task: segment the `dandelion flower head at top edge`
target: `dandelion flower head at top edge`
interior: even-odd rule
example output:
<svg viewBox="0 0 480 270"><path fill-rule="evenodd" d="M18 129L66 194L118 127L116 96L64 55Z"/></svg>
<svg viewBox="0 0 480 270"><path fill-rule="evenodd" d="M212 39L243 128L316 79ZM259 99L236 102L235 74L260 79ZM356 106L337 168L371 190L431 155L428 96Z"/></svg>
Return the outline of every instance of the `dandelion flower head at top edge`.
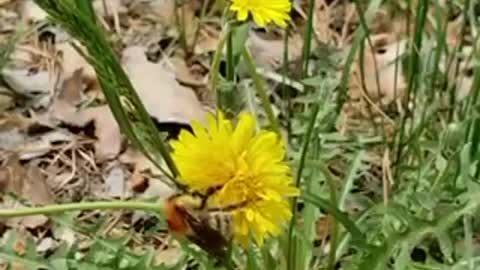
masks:
<svg viewBox="0 0 480 270"><path fill-rule="evenodd" d="M215 207L228 207L238 205L233 211L234 223L234 240L241 244L247 245L252 235L260 246L269 235L279 235L283 224L291 218L291 211L286 198L299 195L299 191L293 184L290 168L284 160L285 154L285 147L280 137L274 132L262 130L257 132L255 117L249 113L243 113L239 115L238 123L234 126L231 121L224 118L223 114L219 113L217 117L209 114L207 128L196 122L192 122L193 134L187 131L182 131L177 141L172 142L173 152L172 156L180 172L180 181L193 191L204 193L213 188L219 188L209 201L209 205Z"/></svg>
<svg viewBox="0 0 480 270"><path fill-rule="evenodd" d="M269 23L273 21L276 24L281 27L286 27L287 23L290 19L290 12L292 4L290 0L232 0L232 3L230 7L231 10L237 12L237 20L244 21L248 18L249 14L251 14L256 24L261 27L265 27Z"/></svg>

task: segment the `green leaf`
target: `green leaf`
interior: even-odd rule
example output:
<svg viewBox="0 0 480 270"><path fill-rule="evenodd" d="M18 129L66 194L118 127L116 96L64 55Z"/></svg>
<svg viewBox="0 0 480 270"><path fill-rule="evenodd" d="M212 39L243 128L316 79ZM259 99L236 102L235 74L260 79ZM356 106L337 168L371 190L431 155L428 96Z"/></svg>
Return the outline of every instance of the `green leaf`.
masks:
<svg viewBox="0 0 480 270"><path fill-rule="evenodd" d="M232 36L233 41L232 48L232 53L234 57L236 57L240 56L244 49L249 35L250 29L250 23L245 23L240 25L233 28L232 31L233 31Z"/></svg>
<svg viewBox="0 0 480 270"><path fill-rule="evenodd" d="M451 238L448 233L444 231L437 230L433 232L435 233L434 234L437 239L442 253L448 263L453 263L453 250L454 252L453 242Z"/></svg>
<svg viewBox="0 0 480 270"><path fill-rule="evenodd" d="M351 190L353 186L354 181L357 177L357 173L360 171L362 163L365 153L363 150L359 150L355 155L347 175L345 183L341 193L340 196L338 205L340 210L345 210L345 205L347 197L350 193Z"/></svg>
<svg viewBox="0 0 480 270"><path fill-rule="evenodd" d="M370 248L366 241L365 235L360 231L353 221L349 218L347 214L341 211L335 206L328 201L319 197L316 195L307 193L307 194L302 195L302 198L308 202L314 204L319 208L324 210L330 214L339 222L345 227L345 229L351 233L353 242L360 248Z"/></svg>
<svg viewBox="0 0 480 270"><path fill-rule="evenodd" d="M246 250L247 256L247 269L251 270L255 270L260 269L260 265L259 262L260 258L259 258L257 250L255 246L253 245L252 245Z"/></svg>
<svg viewBox="0 0 480 270"><path fill-rule="evenodd" d="M301 80L302 83L308 86L318 87L318 86L322 85L325 78L325 77L321 75L317 75L312 77L311 77Z"/></svg>

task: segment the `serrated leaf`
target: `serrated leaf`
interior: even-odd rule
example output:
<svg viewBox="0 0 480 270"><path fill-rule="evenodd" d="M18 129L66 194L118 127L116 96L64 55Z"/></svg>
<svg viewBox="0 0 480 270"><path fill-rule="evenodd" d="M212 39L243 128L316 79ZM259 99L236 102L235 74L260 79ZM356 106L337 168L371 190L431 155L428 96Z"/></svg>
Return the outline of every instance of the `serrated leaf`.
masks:
<svg viewBox="0 0 480 270"><path fill-rule="evenodd" d="M324 82L325 77L321 75L318 75L311 77L301 80L302 83L308 86L318 87L319 86Z"/></svg>
<svg viewBox="0 0 480 270"><path fill-rule="evenodd" d="M69 261L65 258L59 258L55 259L49 259L49 264L50 264L52 268L50 269L55 270L65 270L70 269L68 262Z"/></svg>
<svg viewBox="0 0 480 270"><path fill-rule="evenodd" d="M453 250L454 252L453 242L451 238L447 232L439 230L437 230L433 232L438 241L440 249L443 255L447 261L449 263L453 263Z"/></svg>
<svg viewBox="0 0 480 270"><path fill-rule="evenodd" d="M36 251L36 243L32 236L28 235L26 239L26 252L25 256L31 258L39 258L39 257Z"/></svg>
<svg viewBox="0 0 480 270"><path fill-rule="evenodd" d="M260 260L257 248L255 246L251 245L246 251L247 255L247 269L255 270L260 269L259 260Z"/></svg>
<svg viewBox="0 0 480 270"><path fill-rule="evenodd" d="M396 256L395 260L394 269L397 270L402 270L407 269L411 259L410 260L410 255L412 247L406 243L404 243L404 244L400 246L400 252L398 256Z"/></svg>

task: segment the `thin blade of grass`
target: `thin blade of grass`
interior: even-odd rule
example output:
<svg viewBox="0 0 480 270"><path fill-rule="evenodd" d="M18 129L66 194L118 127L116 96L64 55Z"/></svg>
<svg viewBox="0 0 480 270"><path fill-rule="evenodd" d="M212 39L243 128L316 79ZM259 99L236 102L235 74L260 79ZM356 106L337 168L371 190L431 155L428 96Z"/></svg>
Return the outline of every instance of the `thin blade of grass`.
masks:
<svg viewBox="0 0 480 270"><path fill-rule="evenodd" d="M407 99L407 104L411 101L410 99L414 94L414 102L416 101L417 89L419 86L419 69L421 68L420 57L420 50L422 46L423 38L423 34L426 22L428 8L429 6L428 1L418 1L416 12L416 19L414 36L412 41L407 72L407 89L406 93ZM411 116L404 115L401 119L400 130L397 139L396 152L395 165L399 162L405 147L404 138L406 135L406 129L407 119L415 119L415 110L413 110ZM394 170L394 175L398 176L398 170Z"/></svg>
<svg viewBox="0 0 480 270"><path fill-rule="evenodd" d="M315 0L311 0L309 1L308 10L308 15L305 29L304 38L304 42L302 54L302 78L304 78L308 77L308 71L310 58L311 46L313 31L313 17L315 4Z"/></svg>
<svg viewBox="0 0 480 270"><path fill-rule="evenodd" d="M357 31L353 42L350 48L350 50L343 67L341 81L338 89L338 94L336 102L336 107L335 111L337 115L340 115L341 110L343 106L347 99L348 83L350 79L351 69L355 59L356 54L358 50L361 46L368 33L368 29L363 28L365 27L360 27ZM383 1L379 0L370 1L369 5L364 15L366 20L367 26L373 18L374 13L378 10L380 6ZM354 2L358 5L357 1Z"/></svg>
<svg viewBox="0 0 480 270"><path fill-rule="evenodd" d="M300 250L298 251L300 259L297 263L297 269L309 269L310 263L312 256L313 251L312 244L315 239L316 233L317 220L319 215L318 213L318 209L316 206L309 203L305 203L305 208L302 210L303 214L303 242L300 246ZM318 194L322 191L318 182L313 180L319 178L319 170L313 169L310 176L305 180L305 189L315 194ZM319 159L320 145L319 138L312 138L312 155L314 159Z"/></svg>
<svg viewBox="0 0 480 270"><path fill-rule="evenodd" d="M302 176L303 171L305 166L305 162L315 124L320 108L319 104L315 103L312 108L311 114L310 115L306 133L305 132L304 142L302 148L299 167L298 168L296 176L296 186L300 187ZM295 246L296 242L294 236L294 228L297 221L297 198L292 199L292 218L290 224L288 233L287 252L287 270L294 270L296 265L296 253Z"/></svg>
<svg viewBox="0 0 480 270"><path fill-rule="evenodd" d="M354 244L355 244L360 248L370 248L366 241L366 237L365 236L356 225L348 216L347 214L341 211L335 206L331 204L328 200L321 198L316 195L310 193L302 194L302 199L313 204L319 208L323 209L328 213L332 215L335 219L341 223L347 231L349 231L352 236L352 240Z"/></svg>

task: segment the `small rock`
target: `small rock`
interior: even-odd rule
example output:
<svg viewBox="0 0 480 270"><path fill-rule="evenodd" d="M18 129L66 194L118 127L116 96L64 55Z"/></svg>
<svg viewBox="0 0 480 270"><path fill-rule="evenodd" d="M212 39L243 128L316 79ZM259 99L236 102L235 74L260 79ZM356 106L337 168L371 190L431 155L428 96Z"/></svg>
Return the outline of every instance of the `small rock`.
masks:
<svg viewBox="0 0 480 270"><path fill-rule="evenodd" d="M50 237L46 237L46 238L41 239L36 248L37 252L42 253L52 250L58 246L58 244L55 240Z"/></svg>
<svg viewBox="0 0 480 270"><path fill-rule="evenodd" d="M55 84L51 75L46 71L41 71L34 73L27 69L21 69L17 70L4 68L1 72L1 74L6 83L17 93L24 95L32 95L36 94L41 93L45 94L51 92Z"/></svg>
<svg viewBox="0 0 480 270"><path fill-rule="evenodd" d="M116 198L122 198L124 197L126 192L125 181L125 175L122 168L121 167L117 165L111 169L105 179L106 192L108 196Z"/></svg>

